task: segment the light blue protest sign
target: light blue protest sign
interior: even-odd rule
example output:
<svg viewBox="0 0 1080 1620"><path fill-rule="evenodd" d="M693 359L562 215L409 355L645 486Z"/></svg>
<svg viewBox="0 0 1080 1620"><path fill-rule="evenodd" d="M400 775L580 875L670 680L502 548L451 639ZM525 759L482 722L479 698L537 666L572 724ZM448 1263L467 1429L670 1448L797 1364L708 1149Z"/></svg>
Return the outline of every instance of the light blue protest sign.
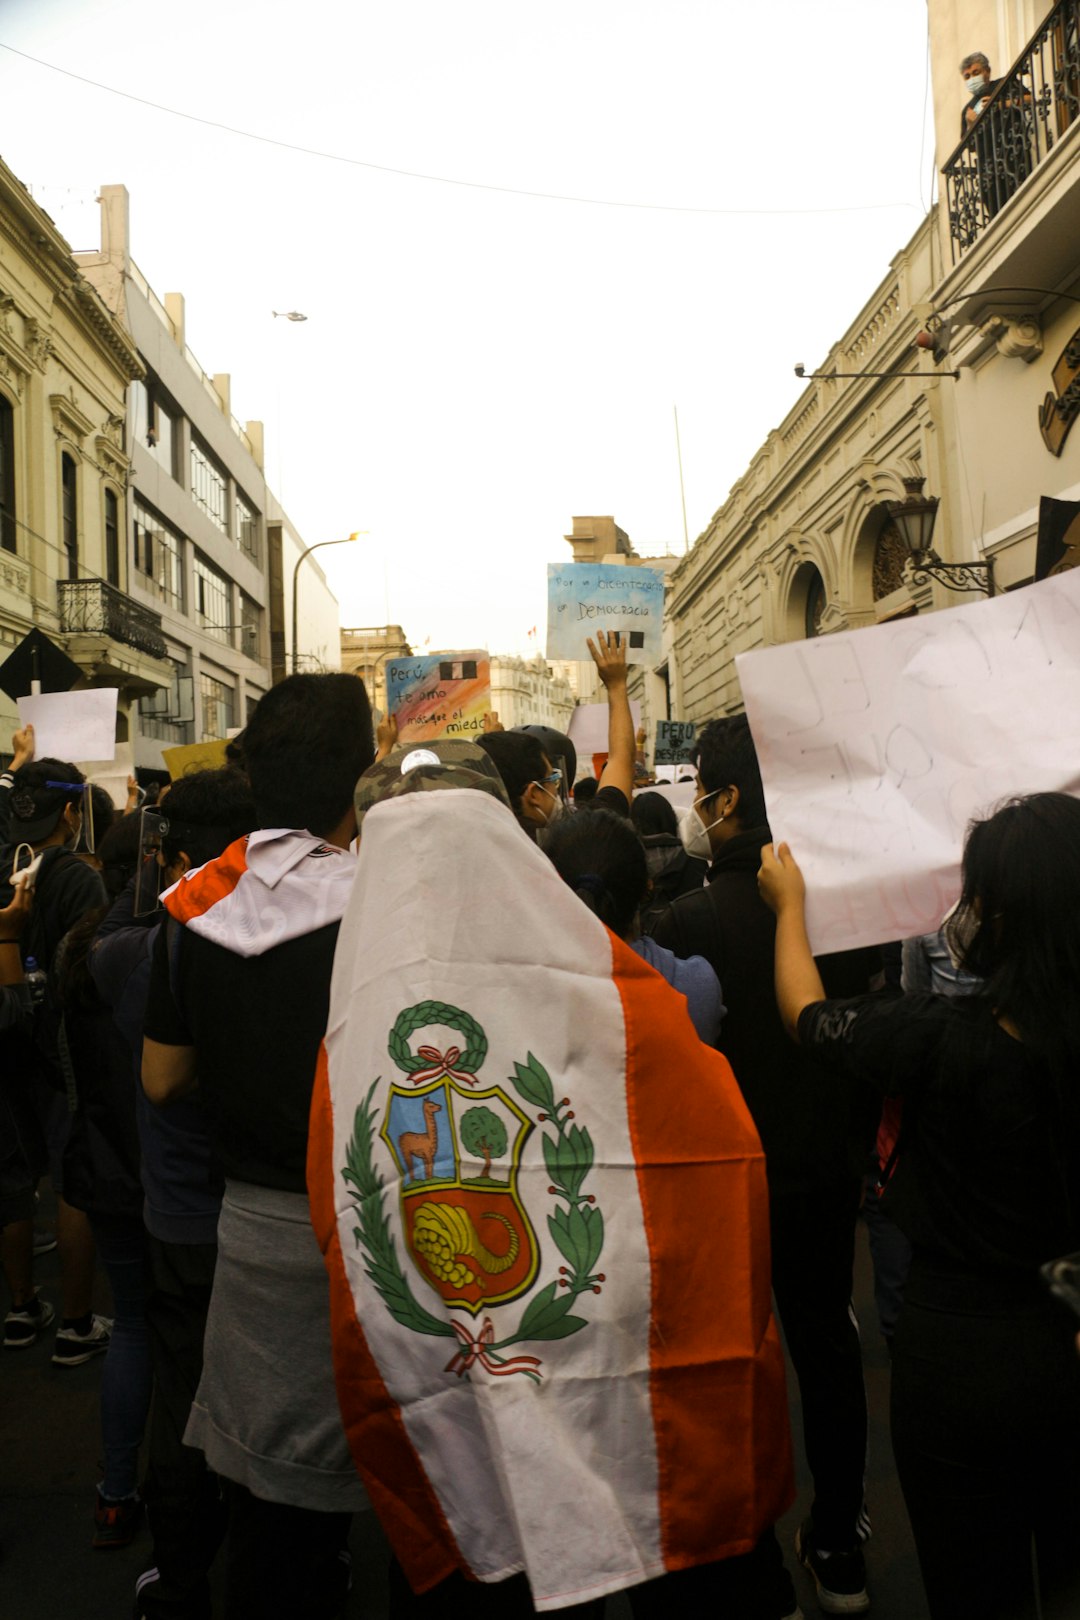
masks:
<svg viewBox="0 0 1080 1620"><path fill-rule="evenodd" d="M588 661L590 657L586 642L600 630L621 632L626 642L630 663L653 663L662 657L664 574L645 567L574 563L548 565L548 603L547 658Z"/></svg>

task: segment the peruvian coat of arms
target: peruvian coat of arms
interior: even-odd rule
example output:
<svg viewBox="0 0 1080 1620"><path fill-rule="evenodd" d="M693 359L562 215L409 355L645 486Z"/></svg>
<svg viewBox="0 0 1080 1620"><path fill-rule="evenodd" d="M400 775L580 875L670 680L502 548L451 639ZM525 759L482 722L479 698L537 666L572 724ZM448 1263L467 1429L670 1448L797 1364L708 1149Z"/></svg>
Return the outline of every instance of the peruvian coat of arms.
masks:
<svg viewBox="0 0 1080 1620"><path fill-rule="evenodd" d="M530 1053L505 1082L479 1080L489 1047L483 1028L464 1010L431 999L402 1010L389 1034L388 1051L399 1073L387 1087L380 1125L373 1102L378 1078L357 1109L342 1175L350 1188L357 1224L353 1231L370 1279L395 1321L417 1333L457 1340L447 1371L463 1375L478 1363L497 1377L520 1373L539 1382L541 1359L531 1355L506 1356L508 1348L529 1342L565 1338L588 1325L573 1309L583 1294L600 1292L605 1275L596 1271L604 1240L604 1219L593 1194L583 1190L595 1157L588 1130L577 1124L568 1096L558 1101L548 1070ZM536 1227L518 1189L524 1145L539 1126L548 1178L547 1232L562 1259L557 1276L537 1291L543 1261ZM385 1205L385 1180L375 1161L376 1139L382 1141L396 1171L408 1274L400 1262ZM498 1340L487 1309L529 1297L516 1324ZM455 1031L465 1045L410 1047L415 1034L434 1025ZM446 1311L463 1311L467 1320L433 1314L413 1293L413 1280L437 1294Z"/></svg>

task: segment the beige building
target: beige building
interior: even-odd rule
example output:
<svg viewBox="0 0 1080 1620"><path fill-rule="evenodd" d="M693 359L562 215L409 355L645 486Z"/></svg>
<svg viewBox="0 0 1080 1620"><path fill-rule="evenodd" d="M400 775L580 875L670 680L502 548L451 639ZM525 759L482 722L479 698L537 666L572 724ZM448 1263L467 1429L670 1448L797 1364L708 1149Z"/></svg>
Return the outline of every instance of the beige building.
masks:
<svg viewBox="0 0 1080 1620"><path fill-rule="evenodd" d="M342 628L340 634L340 666L343 671L358 675L364 682L373 706L384 714L386 709L386 687L385 664L388 659L410 656L413 651L400 624L371 627Z"/></svg>
<svg viewBox="0 0 1080 1620"><path fill-rule="evenodd" d="M738 653L760 645L859 626L932 606L931 586L915 591L903 582L904 550L889 519L887 503L904 498L904 477L924 476L935 493L942 489L941 447L954 407L955 380L941 376L931 354L913 348L934 279L935 225L931 215L893 261L888 275L819 368L821 372L767 439L710 523L672 575L669 603L673 647L672 718L702 721L742 707L734 660ZM938 549L951 556L951 513L943 500L933 538ZM836 373L886 373L861 380L833 379Z"/></svg>
<svg viewBox="0 0 1080 1620"><path fill-rule="evenodd" d="M1011 0L929 0L931 58L940 184L939 267L931 297L939 344L949 352L946 364L960 369L955 427L944 446L940 464L959 552L991 559L999 590L1023 583L1033 576L1040 497L1080 500L1080 305L1080 9L1077 0ZM988 55L998 91L973 129L961 137L962 89L958 63L976 50Z"/></svg>
<svg viewBox="0 0 1080 1620"><path fill-rule="evenodd" d="M126 586L131 604L152 614L160 626L168 662L166 687L141 699L133 737L136 765L151 769L162 767L162 749L222 736L244 725L262 693L292 665L292 571L305 545L272 494L263 473L263 425L256 420L241 424L232 413L229 373L207 374L187 343L185 300L179 292L158 296L130 254L129 194L121 184L101 187L101 250L77 256L80 268L130 335L143 365L129 391L125 443L130 469L125 530ZM338 605L314 557L303 564L298 629L299 668L337 667Z"/></svg>
<svg viewBox="0 0 1080 1620"><path fill-rule="evenodd" d="M160 614L131 598L125 532L125 503L130 464L124 437L127 389L145 372L134 344L85 277L55 225L6 166L0 163L0 659L35 625L64 647L83 671L87 683L119 688L118 740L128 740L136 699L159 689L170 679ZM17 721L13 703L0 693L0 748L5 748Z"/></svg>
<svg viewBox="0 0 1080 1620"><path fill-rule="evenodd" d="M966 582L975 591L991 569L997 592L1032 580L1040 496L1080 501L1080 431L1068 433L1080 396L1080 4L1000 4L993 0L928 0L941 199L893 261L888 275L826 358L792 410L771 434L672 577L668 604L673 644L672 717L701 720L742 708L734 658L750 648L956 605L966 599L938 577L916 576L888 508L905 497L904 479L920 478L938 505L932 545L944 563L976 565ZM997 109L960 139L964 96L958 63L981 50L1004 83Z"/></svg>

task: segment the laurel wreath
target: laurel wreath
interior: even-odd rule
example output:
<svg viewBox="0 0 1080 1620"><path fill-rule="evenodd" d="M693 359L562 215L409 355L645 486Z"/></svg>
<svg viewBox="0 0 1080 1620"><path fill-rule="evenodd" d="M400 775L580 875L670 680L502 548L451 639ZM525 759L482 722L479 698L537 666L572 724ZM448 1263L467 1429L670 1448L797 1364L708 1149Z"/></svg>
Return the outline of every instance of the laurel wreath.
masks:
<svg viewBox="0 0 1080 1620"><path fill-rule="evenodd" d="M366 1260L366 1273L396 1321L415 1332L442 1337L454 1337L453 1329L450 1323L429 1313L415 1300L401 1266L384 1208L385 1182L373 1159L376 1111L371 1108L372 1096L382 1077L376 1079L356 1110L353 1134L347 1146L343 1179L355 1189L352 1198L358 1222L353 1235Z"/></svg>
<svg viewBox="0 0 1080 1620"><path fill-rule="evenodd" d="M427 1059L413 1054L408 1044L409 1038L416 1030L429 1025L441 1025L456 1030L466 1038L467 1046L453 1066L461 1072L475 1074L484 1062L488 1048L487 1038L481 1026L467 1013L446 1003L428 1000L406 1009L399 1015L390 1034L388 1045L389 1054L397 1066L408 1075L426 1068Z"/></svg>
<svg viewBox="0 0 1080 1620"><path fill-rule="evenodd" d="M566 1338L588 1325L586 1318L570 1313L582 1292L600 1293L605 1276L595 1270L604 1244L604 1219L593 1195L581 1191L595 1158L589 1131L575 1124L569 1097L556 1101L550 1075L530 1052L525 1064L515 1063L511 1082L521 1099L538 1111L538 1122L554 1126L554 1134L544 1131L542 1141L545 1163L551 1182L548 1193L561 1200L547 1219L549 1233L564 1261L558 1277L529 1302L513 1332L490 1347L492 1353L524 1342ZM416 1300L400 1262L384 1204L385 1183L373 1159L377 1112L371 1101L381 1078L375 1080L356 1110L342 1178L353 1188L352 1201L358 1219L353 1235L366 1260L366 1273L393 1317L402 1326L429 1336L454 1337L453 1324L430 1313ZM482 1029L466 1014L443 1003L427 1002L407 1010L396 1020L389 1047L400 1067L406 1068L394 1051L417 1028L434 1021L462 1031L472 1043L470 1050L486 1054L487 1042Z"/></svg>

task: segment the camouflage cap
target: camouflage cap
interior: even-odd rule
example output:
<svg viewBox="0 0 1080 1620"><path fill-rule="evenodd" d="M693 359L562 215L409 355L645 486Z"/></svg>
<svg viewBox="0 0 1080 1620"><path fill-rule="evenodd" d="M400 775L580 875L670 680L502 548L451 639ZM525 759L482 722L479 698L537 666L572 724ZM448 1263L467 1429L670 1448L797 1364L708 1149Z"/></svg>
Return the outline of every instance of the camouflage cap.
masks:
<svg viewBox="0 0 1080 1620"><path fill-rule="evenodd" d="M510 810L510 802L495 763L485 751L469 740L437 739L425 743L399 747L365 771L356 784L354 802L358 828L362 825L365 814L376 804L409 792L444 789L470 789L492 794Z"/></svg>

